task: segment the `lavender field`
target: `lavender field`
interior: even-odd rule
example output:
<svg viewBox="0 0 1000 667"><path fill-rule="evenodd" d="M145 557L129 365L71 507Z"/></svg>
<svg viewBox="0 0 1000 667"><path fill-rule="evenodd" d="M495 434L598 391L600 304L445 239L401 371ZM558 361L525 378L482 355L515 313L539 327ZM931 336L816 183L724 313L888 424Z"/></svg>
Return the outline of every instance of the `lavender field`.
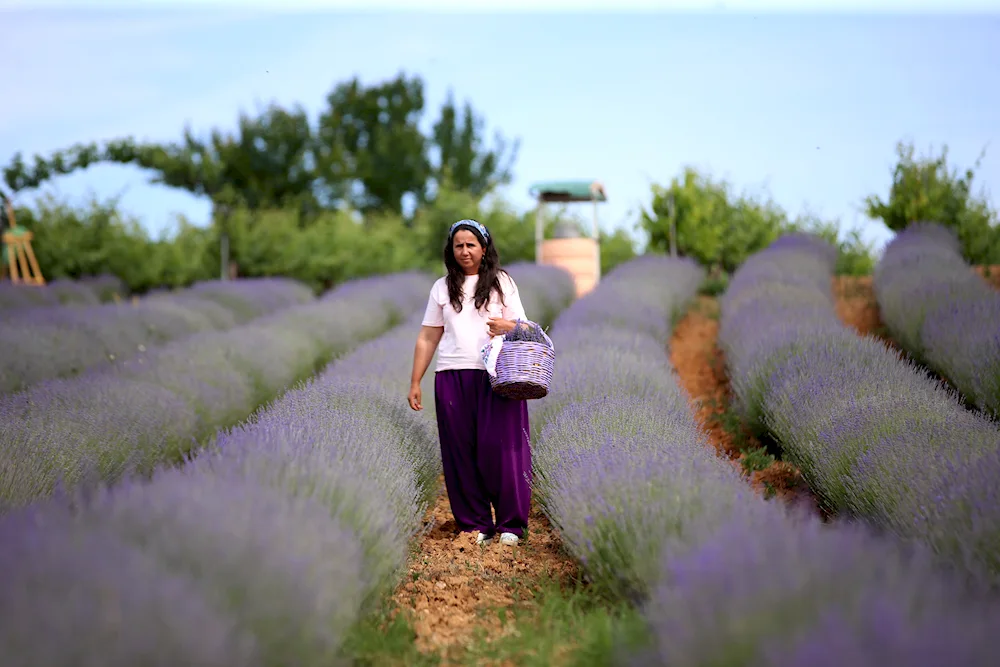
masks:
<svg viewBox="0 0 1000 667"><path fill-rule="evenodd" d="M913 362L902 359L884 343L872 337L861 337L840 322L833 305L830 286L836 249L816 238L788 235L748 260L736 273L722 302L720 337L738 406L747 420L779 441L785 458L798 466L821 500L831 511L861 518L879 530L929 548L941 562L988 587L1000 581L1000 508L996 481L1000 472L1000 424L983 414L965 409L954 392L942 386Z"/></svg>
<svg viewBox="0 0 1000 667"><path fill-rule="evenodd" d="M14 319L20 310L37 307L65 305L93 305L112 301L115 297L124 298L128 293L122 281L113 276L99 276L78 280L56 279L43 286L31 286L15 285L6 280L0 282L0 322Z"/></svg>
<svg viewBox="0 0 1000 667"><path fill-rule="evenodd" d="M612 596L634 600L643 607L654 640L642 651L621 650L619 665L721 665L878 664L941 665L945 655L963 665L988 665L991 660L990 638L1000 625L1000 606L971 595L963 580L943 572L927 554L849 522L824 523L755 494L735 470L718 459L704 441L670 367L664 345L673 321L699 285L702 270L686 261L647 257L620 268L592 293L571 306L555 323L552 337L559 351L560 387L531 414L542 424L535 452L537 488L568 549L578 558L591 581Z"/></svg>
<svg viewBox="0 0 1000 667"><path fill-rule="evenodd" d="M838 321L830 292L834 249L813 236L783 237L739 268L722 300L721 342L741 414L760 432L771 432L835 516L831 521L763 496L710 447L668 357L671 332L695 298L707 272L691 260L648 255L619 266L592 292L574 302L572 280L559 269L528 264L510 266L530 318L550 327L558 358L550 395L530 404L536 498L593 590L611 604L624 602L640 610L647 641L618 643L612 664L625 666L992 665L1000 604L988 589L999 572L995 489L1000 428L876 340L859 336ZM428 509L440 491L440 459L433 410L432 373L424 377L425 412L411 412L405 402L414 343L431 276L399 274L347 283L323 297L253 316L224 330L200 331L71 378L47 379L0 399L0 651L6 665L351 665L344 646L351 634L399 586Z"/></svg>
<svg viewBox="0 0 1000 667"><path fill-rule="evenodd" d="M950 229L931 223L917 223L898 233L888 245L874 275L874 286L882 318L894 339L914 358L948 379L971 405L1000 417L1000 291L994 289L964 261L959 240Z"/></svg>
<svg viewBox="0 0 1000 667"><path fill-rule="evenodd" d="M125 303L94 304L75 307L56 305L18 310L5 314L0 322L0 394L20 391L44 380L72 376L92 368L114 366L159 345L180 340L201 332L224 331L290 307L314 301L313 293L305 284L281 278L204 282L184 290L153 293L135 304ZM7 287L11 290L34 289L21 287Z"/></svg>
<svg viewBox="0 0 1000 667"><path fill-rule="evenodd" d="M132 665L337 665L339 647L348 628L394 584L429 500L437 491L440 464L432 414L410 412L405 401L412 347L430 282L428 277L403 274L348 284L320 301L272 316L272 329L253 322L244 353L210 348L200 362L220 357L247 364L238 370L277 382L285 352L294 359L301 348L330 350L356 346L309 381L292 388L234 428L220 428L199 454L179 467L161 467L149 478L122 474L125 463L156 464L169 443L155 438L157 429L133 429L144 406L117 411L121 419L92 424L91 440L67 447L62 440L47 440L55 463L75 471L94 467L109 485L87 487L87 493L24 502L0 517L0 562L4 576L0 599L0 651L9 665L71 664ZM525 293L524 306L540 322L549 322L572 300L573 282L561 270L517 264L510 269ZM146 382L163 378L179 382L166 390L181 399L194 399L218 369L184 386L178 368L167 365ZM16 477L17 500L27 501L50 472L39 472L26 454ZM50 433L41 423L42 408L35 419L21 421L22 451L31 451ZM385 330L387 320L398 326L358 347L361 331ZM104 374L102 379L127 391L130 378ZM199 423L195 404L212 401L191 400L186 423ZM24 400L7 410L29 412L37 401ZM168 424L180 421L182 404L178 402ZM132 621L124 627L114 620L125 612ZM227 381L217 381L215 391L231 389ZM233 330L226 339L242 339L242 331ZM84 414L77 406L65 416Z"/></svg>
<svg viewBox="0 0 1000 667"><path fill-rule="evenodd" d="M291 384L312 374L318 367L393 326L426 301L422 284L427 278L415 273L348 282L318 299L282 308L282 291L298 289L298 284L264 283L256 307L273 313L253 319L246 310L247 323L222 330L207 330L137 354L121 363L96 367L74 377L42 381L21 392L0 398L0 508L25 504L58 488L71 489L88 480L111 482L130 472L145 474L162 462L175 461L218 429L238 422ZM241 294L249 303L252 293L247 285L221 289L226 297Z"/></svg>

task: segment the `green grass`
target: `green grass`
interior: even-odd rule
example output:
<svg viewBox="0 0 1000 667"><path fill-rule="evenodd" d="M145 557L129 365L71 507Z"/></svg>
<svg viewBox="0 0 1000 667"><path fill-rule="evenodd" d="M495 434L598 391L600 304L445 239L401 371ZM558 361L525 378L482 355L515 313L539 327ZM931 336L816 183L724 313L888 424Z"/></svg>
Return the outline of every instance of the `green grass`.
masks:
<svg viewBox="0 0 1000 667"><path fill-rule="evenodd" d="M472 645L468 648L455 650L450 657L453 664L474 666L507 662L526 667L607 665L611 663L614 652L624 646L641 646L647 638L644 624L638 610L626 603L610 601L595 594L585 583L577 581L568 586L562 586L552 578L544 578L535 582L535 596L533 600L507 607L482 610L487 622L477 629Z"/></svg>
<svg viewBox="0 0 1000 667"><path fill-rule="evenodd" d="M745 473L749 476L755 471L761 471L766 469L777 460L773 455L768 453L766 449L762 447L757 447L745 450L745 455L740 461Z"/></svg>
<svg viewBox="0 0 1000 667"><path fill-rule="evenodd" d="M699 294L707 296L719 296L724 293L728 286L729 282L729 275L721 272L717 274L707 276L699 288Z"/></svg>
<svg viewBox="0 0 1000 667"><path fill-rule="evenodd" d="M469 647L452 647L445 656L438 651L424 653L418 652L408 610L388 604L356 625L345 642L343 652L349 664L367 667L376 665L430 667L444 664L462 666L492 665L507 662L526 667L584 667L610 664L616 651L645 646L648 636L640 612L629 604L600 597L580 580L561 586L554 578L544 577L530 583L536 592L533 599L516 602L509 606L480 609L480 623Z"/></svg>
<svg viewBox="0 0 1000 667"><path fill-rule="evenodd" d="M394 604L387 602L378 610L364 618L352 628L343 645L342 652L347 663L361 667L394 666L432 667L441 664L441 657L438 653L422 654L418 651L415 643L416 635L412 625L408 609L396 608Z"/></svg>

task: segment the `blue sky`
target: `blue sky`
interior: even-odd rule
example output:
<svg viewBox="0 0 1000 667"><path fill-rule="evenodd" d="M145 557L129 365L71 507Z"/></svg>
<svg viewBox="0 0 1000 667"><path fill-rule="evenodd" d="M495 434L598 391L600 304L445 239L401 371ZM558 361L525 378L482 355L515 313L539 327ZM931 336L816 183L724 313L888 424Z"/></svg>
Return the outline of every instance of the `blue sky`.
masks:
<svg viewBox="0 0 1000 667"><path fill-rule="evenodd" d="M45 153L78 142L129 135L152 140L177 139L186 122L197 132L234 127L239 110L252 111L269 102L303 106L314 119L334 84L356 74L369 83L392 76L402 69L425 78L430 124L449 87L485 115L489 128L522 140L515 180L505 195L521 209L531 206L527 185L540 179L597 178L605 182L610 201L600 211L602 227L631 226L637 208L649 203L650 182L666 183L688 163L730 181L738 190L766 191L793 215L805 208L861 230L866 238L882 244L888 232L858 210L866 194L887 192L896 141L911 138L920 150L947 144L955 164L967 167L987 147L978 182L1000 194L1000 6L992 16L703 14L681 13L380 14L243 11L86 9L4 10L0 1L0 58L4 63L4 104L0 106L0 163L6 165L15 151ZM122 196L122 206L155 233L172 227L177 212L200 224L208 221L209 204L183 192L146 184L149 175L127 167L103 166L57 180L42 190L81 199L88 193Z"/></svg>

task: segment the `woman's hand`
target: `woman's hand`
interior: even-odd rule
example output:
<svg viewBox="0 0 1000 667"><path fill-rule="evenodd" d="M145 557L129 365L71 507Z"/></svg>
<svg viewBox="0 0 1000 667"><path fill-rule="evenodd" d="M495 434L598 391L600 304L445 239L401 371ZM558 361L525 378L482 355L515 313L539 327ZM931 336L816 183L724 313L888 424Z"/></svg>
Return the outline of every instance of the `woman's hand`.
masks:
<svg viewBox="0 0 1000 667"><path fill-rule="evenodd" d="M416 411L422 410L422 405L421 401L422 397L422 392L419 384L412 384L408 396L408 401L411 408Z"/></svg>
<svg viewBox="0 0 1000 667"><path fill-rule="evenodd" d="M498 317L490 317L487 326L489 332L491 336L496 336L508 333L514 330L517 326L516 322Z"/></svg>

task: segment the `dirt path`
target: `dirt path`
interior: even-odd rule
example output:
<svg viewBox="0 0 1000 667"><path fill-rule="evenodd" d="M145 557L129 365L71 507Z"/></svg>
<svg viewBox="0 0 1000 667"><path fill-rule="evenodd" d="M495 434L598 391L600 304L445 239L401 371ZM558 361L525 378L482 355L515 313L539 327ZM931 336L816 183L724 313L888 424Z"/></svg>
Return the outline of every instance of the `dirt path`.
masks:
<svg viewBox="0 0 1000 667"><path fill-rule="evenodd" d="M558 536L544 515L534 504L529 519L529 535L515 548L503 546L496 539L485 547L476 545L474 534L457 532L441 477L441 493L425 520L434 524L411 557L406 580L396 591L394 599L399 606L411 610L417 647L422 653L439 652L443 658L442 665L459 664L462 654L476 642L501 640L515 631L512 607L530 606L542 581L553 581L568 584L578 576L578 566L564 551Z"/></svg>
<svg viewBox="0 0 1000 667"><path fill-rule="evenodd" d="M872 335L882 340L895 349L900 349L886 334L873 289L872 276L836 276L832 282L838 316L844 324L853 328L861 335ZM988 267L978 267L974 269L990 284L996 289L1000 289L1000 266Z"/></svg>
<svg viewBox="0 0 1000 667"><path fill-rule="evenodd" d="M790 503L802 503L818 512L817 504L796 467L784 461L769 461L751 453L762 446L743 426L729 408L731 392L725 369L725 358L717 344L719 307L716 298L701 296L675 328L670 344L670 359L678 373L680 383L689 394L696 418L720 457L727 459L737 469L744 470L744 461L749 456L755 456L759 462L749 476L750 486L766 495L773 494Z"/></svg>
<svg viewBox="0 0 1000 667"><path fill-rule="evenodd" d="M871 276L836 276L832 282L833 291L836 301L836 310L839 317L844 324L853 328L861 335L873 335L894 346L893 342L884 336L884 327L880 318L878 306L873 291L872 280Z"/></svg>

